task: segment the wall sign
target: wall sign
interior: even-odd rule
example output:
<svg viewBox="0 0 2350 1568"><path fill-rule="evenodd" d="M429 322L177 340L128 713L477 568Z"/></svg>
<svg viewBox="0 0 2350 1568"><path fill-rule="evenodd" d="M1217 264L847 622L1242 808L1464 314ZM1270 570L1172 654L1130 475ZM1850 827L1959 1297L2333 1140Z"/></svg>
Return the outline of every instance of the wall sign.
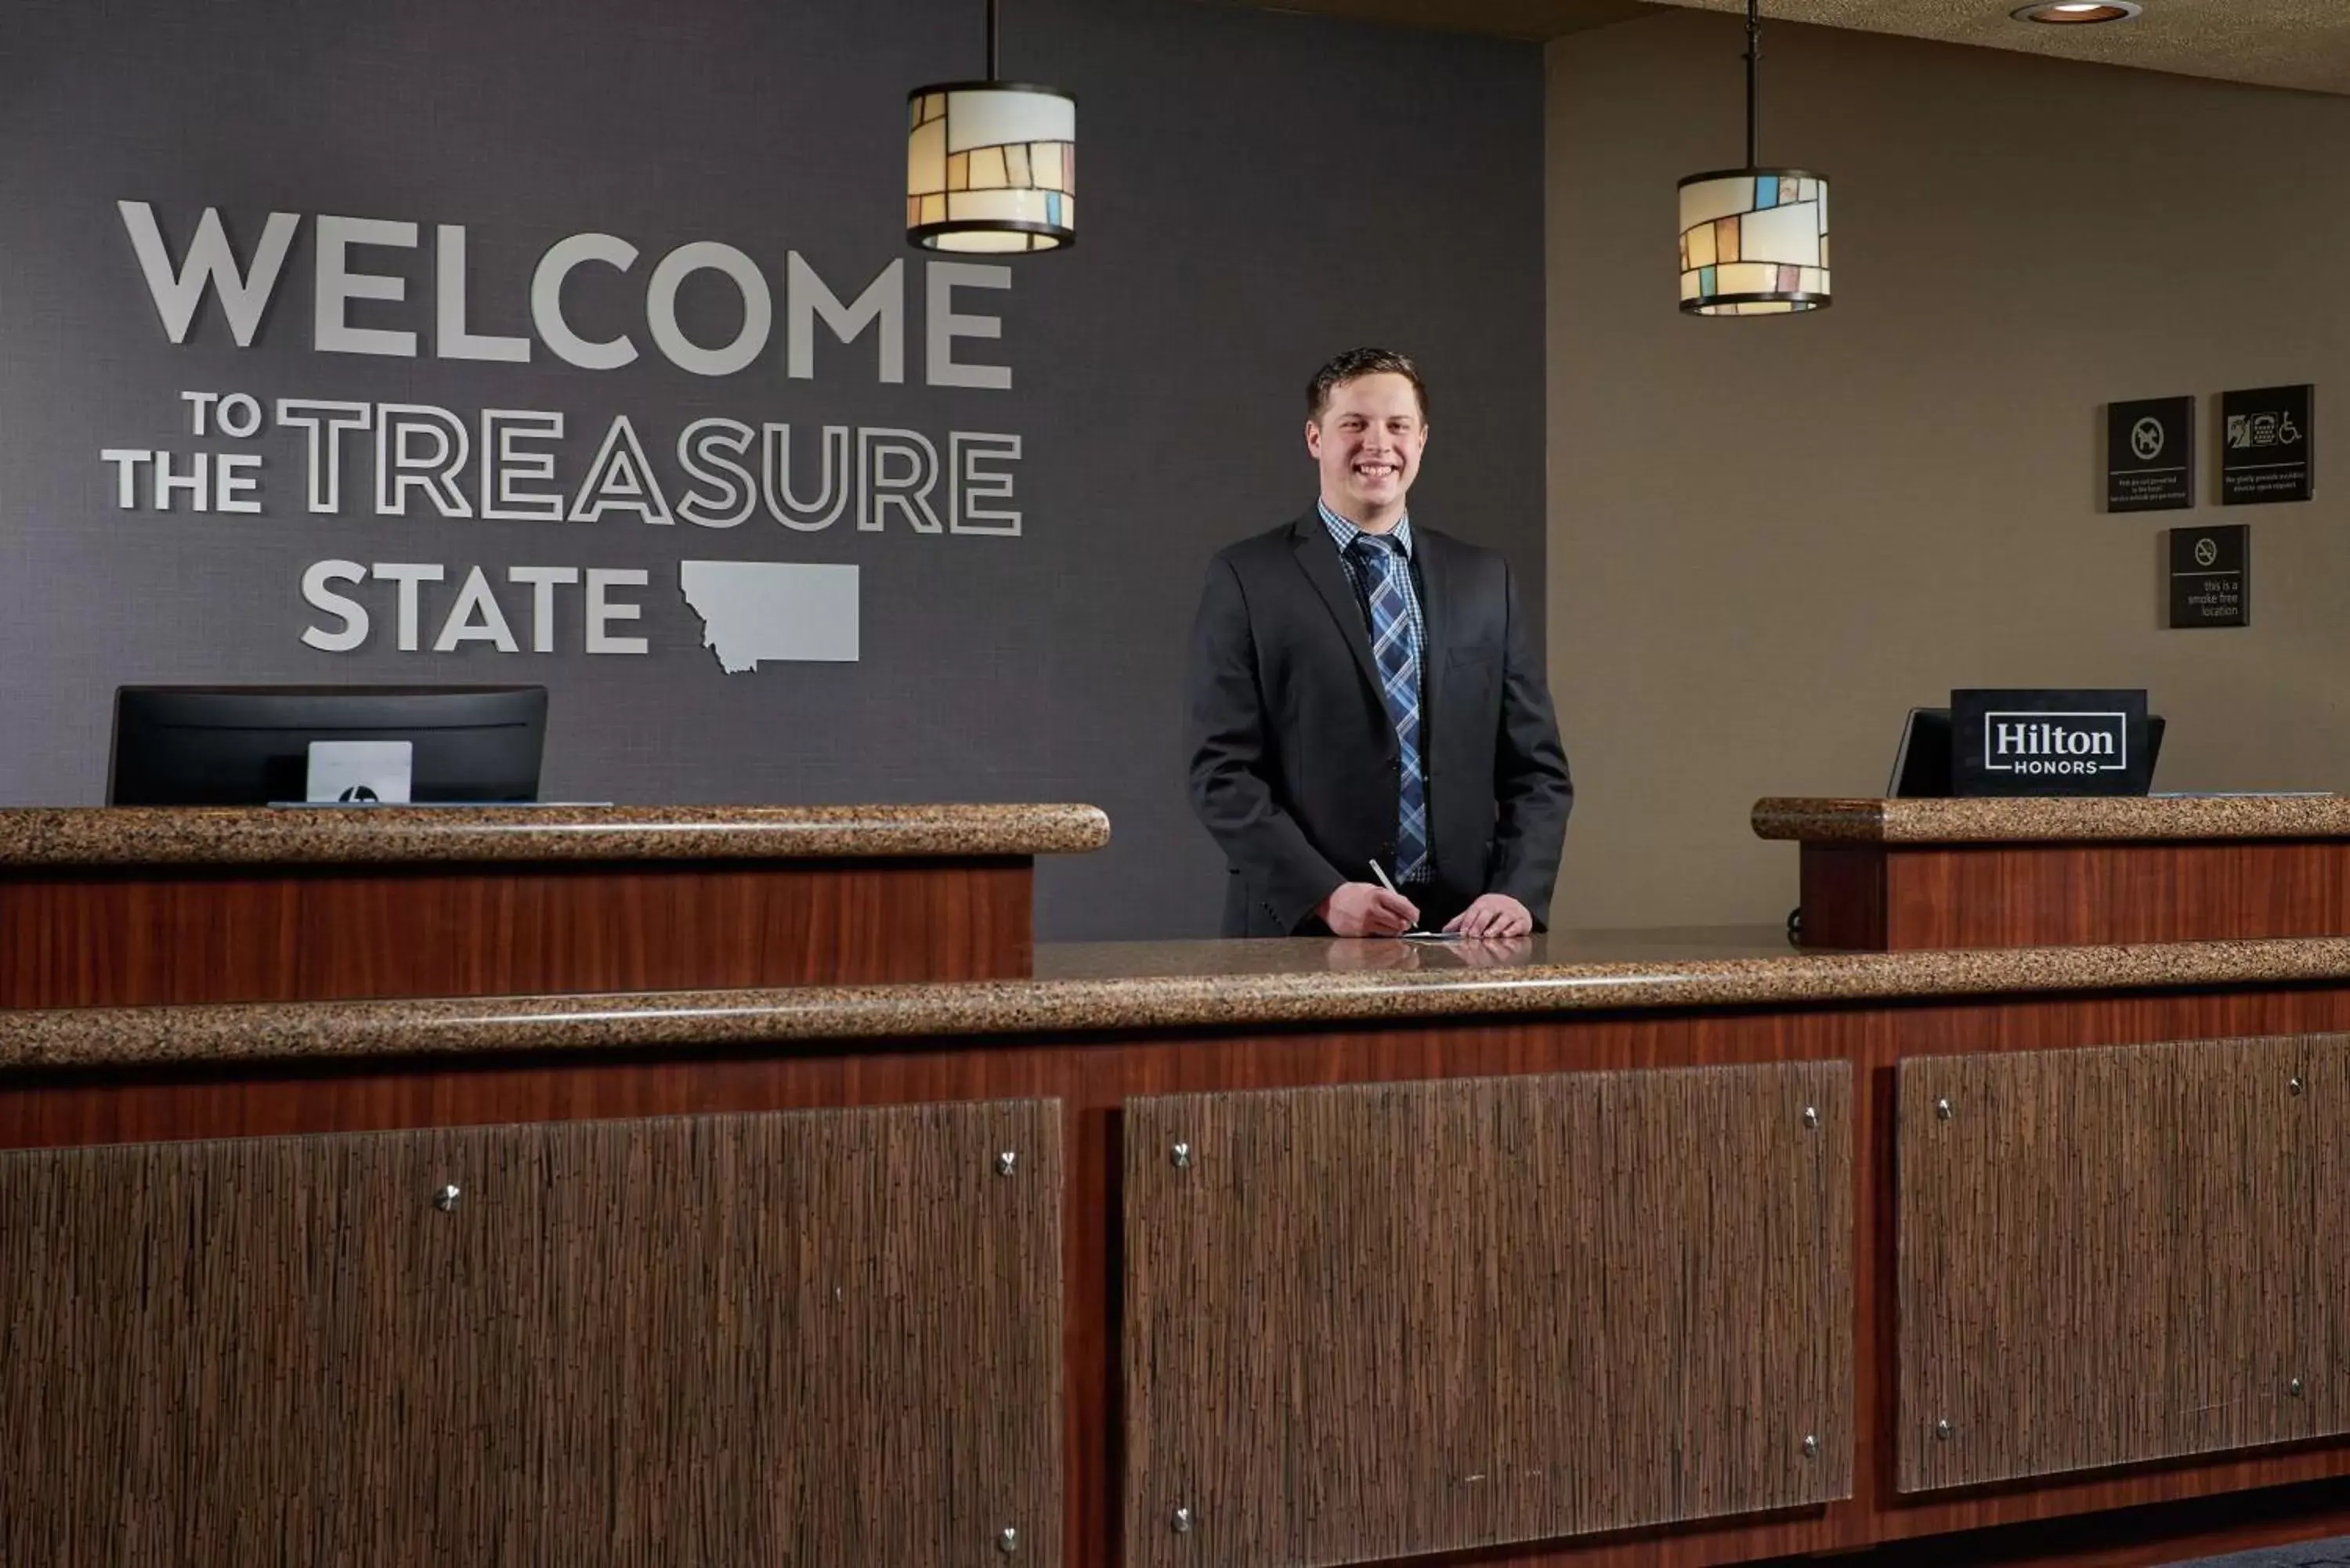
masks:
<svg viewBox="0 0 2350 1568"><path fill-rule="evenodd" d="M1129 456L1102 393L1218 336L1215 378L1174 378L1151 397L1170 424L1218 423L1235 389L1286 389L1353 338L1247 328L1315 299L1314 269L1360 228L1335 204L1295 204L1282 161L1347 93L1408 101L1448 172L1414 191L1410 222L1348 263L1363 294L1443 302L1390 325L1490 418L1449 426L1426 500L1529 580L1544 570L1544 190L1522 168L1544 123L1542 72L1467 36L1295 25L1256 10L1180 26L1195 5L1045 0L1025 12L1117 137L1229 172L1155 191L1151 220L1176 234L1212 233L1236 201L1284 211L1250 241L1257 270L1178 266L1141 312L1129 277L1141 230L1097 230L1066 257L962 254L910 248L891 165L903 169L904 88L931 78L927 38L979 24L978 0L694 6L685 29L644 5L411 0L370 13L363 48L329 7L284 0L191 9L186 0L0 5L0 118L16 176L0 177L0 805L95 805L106 795L111 692L119 683L529 684L549 691L543 794L640 804L1024 800L1095 802L1121 824L1117 846L1038 865L1033 914L1036 938L1212 936L1228 873L1183 801L1180 730L1191 611L1215 552L1311 504L1316 476L1284 411L1263 424L1265 462L1203 463L1137 551ZM1240 58L1294 88L1236 116L1193 117L1159 89ZM2163 390L2160 360L2137 383L2116 369L2074 399L2073 440L2093 441L2104 399Z"/></svg>
<svg viewBox="0 0 2350 1568"><path fill-rule="evenodd" d="M2147 694L2145 690L1955 690L1952 693L1952 794L1962 796L2144 794L2149 787L2152 767L2147 746Z"/></svg>
<svg viewBox="0 0 2350 1568"><path fill-rule="evenodd" d="M2173 628L2241 627L2249 625L2249 524L2235 524L2197 528L2175 528L2168 531L2168 626Z"/></svg>
<svg viewBox="0 0 2350 1568"><path fill-rule="evenodd" d="M2116 513L2190 508L2194 504L2192 452L2195 398L2187 396L2111 403L2107 407L2106 442L2106 511Z"/></svg>
<svg viewBox="0 0 2350 1568"><path fill-rule="evenodd" d="M2224 392L2221 424L2221 503L2227 504L2310 501L2314 494L2314 386L2301 385Z"/></svg>

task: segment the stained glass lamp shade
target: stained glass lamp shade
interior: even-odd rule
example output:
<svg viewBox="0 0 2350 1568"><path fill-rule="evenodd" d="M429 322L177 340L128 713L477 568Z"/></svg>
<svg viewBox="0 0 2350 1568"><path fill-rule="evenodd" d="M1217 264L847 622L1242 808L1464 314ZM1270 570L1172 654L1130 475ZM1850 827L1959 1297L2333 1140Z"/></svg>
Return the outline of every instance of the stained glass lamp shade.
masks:
<svg viewBox="0 0 2350 1568"><path fill-rule="evenodd" d="M1710 316L1783 314L1823 307L1831 302L1828 181L1805 171L1746 169L1690 175L1679 182L1679 301L1684 312Z"/></svg>
<svg viewBox="0 0 2350 1568"><path fill-rule="evenodd" d="M1075 244L1074 172L1075 101L1051 88L993 81L939 84L909 94L907 219L909 241L931 249L971 253L1024 253L1064 247Z"/></svg>

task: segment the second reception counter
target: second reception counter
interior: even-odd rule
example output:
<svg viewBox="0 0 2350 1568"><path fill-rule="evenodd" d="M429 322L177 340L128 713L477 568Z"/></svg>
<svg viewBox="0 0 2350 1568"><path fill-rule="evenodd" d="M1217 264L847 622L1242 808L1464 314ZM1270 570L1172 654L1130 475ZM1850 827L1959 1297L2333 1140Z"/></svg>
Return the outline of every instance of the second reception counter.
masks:
<svg viewBox="0 0 2350 1568"><path fill-rule="evenodd" d="M1340 940L1040 948L1029 979L778 990L0 1012L0 1425L13 1457L0 1501L0 1562L709 1563L1214 1568L1403 1563L1700 1564L2021 1526L2043 1554L2158 1536L2171 1555L2350 1524L2350 938L1846 954L1794 953L1775 931L1560 935L1505 948Z"/></svg>

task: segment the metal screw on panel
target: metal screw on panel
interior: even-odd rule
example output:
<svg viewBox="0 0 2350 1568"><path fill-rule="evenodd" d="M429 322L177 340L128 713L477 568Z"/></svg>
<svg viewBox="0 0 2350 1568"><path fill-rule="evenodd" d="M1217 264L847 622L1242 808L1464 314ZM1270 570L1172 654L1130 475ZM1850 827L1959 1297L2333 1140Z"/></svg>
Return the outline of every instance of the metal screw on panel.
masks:
<svg viewBox="0 0 2350 1568"><path fill-rule="evenodd" d="M1820 1449L1816 1435L1807 1434L1802 1438L1802 1449L1806 1457L1815 1457Z"/></svg>
<svg viewBox="0 0 2350 1568"><path fill-rule="evenodd" d="M1804 1109L1802 1119L1804 1126L1808 1128L1814 1128L1818 1127L1820 1118L1816 1107L1807 1106Z"/></svg>
<svg viewBox="0 0 2350 1568"><path fill-rule="evenodd" d="M1180 1168L1188 1168L1191 1162L1191 1146L1186 1142L1178 1142L1172 1146L1170 1155L1173 1165Z"/></svg>
<svg viewBox="0 0 2350 1568"><path fill-rule="evenodd" d="M1935 1108L1938 1118L1944 1120L1950 1120L1954 1114L1952 1106L1949 1098L1938 1098Z"/></svg>
<svg viewBox="0 0 2350 1568"><path fill-rule="evenodd" d="M2287 1390L2290 1396L2297 1398L2303 1396L2303 1381L2298 1377L2294 1377L2289 1382Z"/></svg>
<svg viewBox="0 0 2350 1568"><path fill-rule="evenodd" d="M462 1196L462 1189L454 1184L448 1184L440 1189L434 1195L433 1201L436 1208L444 1212L452 1211L457 1206Z"/></svg>
<svg viewBox="0 0 2350 1568"><path fill-rule="evenodd" d="M1952 1423L1946 1417L1936 1422L1935 1435L1938 1439L1949 1439L1953 1434L1954 1428Z"/></svg>
<svg viewBox="0 0 2350 1568"><path fill-rule="evenodd" d="M2301 1096L2304 1093L2305 1087L2304 1082L2301 1077L2296 1075L2289 1079L2288 1086L2289 1094L2297 1096Z"/></svg>
<svg viewBox="0 0 2350 1568"><path fill-rule="evenodd" d="M1005 1527L999 1533L996 1543L1000 1552L1008 1555L1016 1553L1019 1548L1019 1533L1015 1528Z"/></svg>
<svg viewBox="0 0 2350 1568"><path fill-rule="evenodd" d="M1170 1520L1170 1526L1174 1532L1180 1534L1190 1532L1193 1526L1193 1513L1188 1506L1179 1506L1173 1511Z"/></svg>
<svg viewBox="0 0 2350 1568"><path fill-rule="evenodd" d="M998 1176L1008 1177L1015 1173L1017 1159L1016 1151L1002 1151L995 1158L995 1168Z"/></svg>

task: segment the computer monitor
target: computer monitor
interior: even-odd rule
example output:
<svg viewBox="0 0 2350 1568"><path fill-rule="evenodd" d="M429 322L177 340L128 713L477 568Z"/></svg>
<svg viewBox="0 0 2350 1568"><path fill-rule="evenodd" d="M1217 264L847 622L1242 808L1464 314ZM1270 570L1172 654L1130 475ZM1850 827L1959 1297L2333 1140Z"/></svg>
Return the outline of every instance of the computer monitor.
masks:
<svg viewBox="0 0 2350 1568"><path fill-rule="evenodd" d="M1950 794L1952 761L1951 717L1950 709L1912 708L1905 723L1887 793L1892 798L1943 797Z"/></svg>
<svg viewBox="0 0 2350 1568"><path fill-rule="evenodd" d="M417 802L531 802L536 799L547 701L544 687L192 687L119 688L107 799L119 805L251 805L306 798L309 744L313 741L408 741L413 745L411 799Z"/></svg>
<svg viewBox="0 0 2350 1568"><path fill-rule="evenodd" d="M1951 791L1952 745L1950 709L1945 708L1912 708L1905 724L1887 794L1893 798L1948 797ZM2150 780L2158 760L2166 722L2160 715L2147 716L2147 775Z"/></svg>

